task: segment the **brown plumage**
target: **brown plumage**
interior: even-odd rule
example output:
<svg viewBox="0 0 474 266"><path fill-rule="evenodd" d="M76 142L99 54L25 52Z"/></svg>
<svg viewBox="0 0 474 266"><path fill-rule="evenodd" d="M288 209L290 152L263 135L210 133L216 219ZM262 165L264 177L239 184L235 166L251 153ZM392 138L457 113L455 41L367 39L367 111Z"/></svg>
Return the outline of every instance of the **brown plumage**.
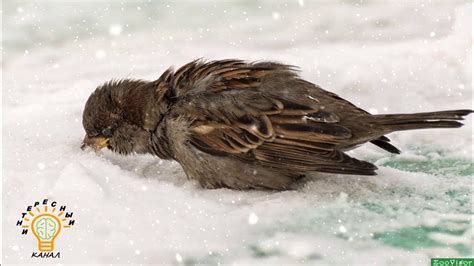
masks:
<svg viewBox="0 0 474 266"><path fill-rule="evenodd" d="M459 121L473 110L460 110L407 114L372 115L336 95L300 78L297 73L295 67L272 62L258 62L250 63L239 60L223 60L207 62L198 59L174 71L169 68L156 81L124 80L112 81L101 86L89 98L84 111L83 123L87 134L83 144L99 149L106 146L110 149L123 154L138 153L150 153L165 159L174 159L180 163L189 178L197 179L203 186L208 188L227 187L239 189L255 188L286 189L308 172L322 172L363 175L374 175L377 168L371 163L352 158L343 152L369 141L388 152L395 153L400 152L385 135L394 131L427 128L451 128L463 126Z"/></svg>

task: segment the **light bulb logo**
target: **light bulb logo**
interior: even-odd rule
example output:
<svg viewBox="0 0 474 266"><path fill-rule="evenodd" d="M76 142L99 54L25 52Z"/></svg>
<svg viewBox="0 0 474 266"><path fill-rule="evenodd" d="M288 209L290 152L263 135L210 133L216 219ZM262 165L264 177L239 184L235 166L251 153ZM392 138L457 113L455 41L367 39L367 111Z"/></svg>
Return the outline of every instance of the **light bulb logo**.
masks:
<svg viewBox="0 0 474 266"><path fill-rule="evenodd" d="M61 227L61 223L57 217L53 215L49 214L42 214L35 217L31 225L31 228L34 234L38 241L38 247L39 251L45 252L54 251L54 241L60 231Z"/></svg>
<svg viewBox="0 0 474 266"><path fill-rule="evenodd" d="M17 221L17 226L22 227L22 234L26 235L30 229L33 233L37 240L37 246L39 251L45 253L51 253L55 248L55 240L63 228L69 228L73 226L75 222L72 218L74 212L66 212L66 206L58 206L56 201L49 203L47 198L40 202L36 202L32 205L27 207L26 212L22 213L22 219Z"/></svg>

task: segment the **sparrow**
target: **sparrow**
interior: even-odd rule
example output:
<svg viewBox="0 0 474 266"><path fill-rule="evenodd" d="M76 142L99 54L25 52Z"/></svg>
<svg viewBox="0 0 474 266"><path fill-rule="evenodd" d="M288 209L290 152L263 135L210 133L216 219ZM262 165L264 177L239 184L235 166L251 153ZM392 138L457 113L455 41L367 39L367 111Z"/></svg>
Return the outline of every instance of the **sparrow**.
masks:
<svg viewBox="0 0 474 266"><path fill-rule="evenodd" d="M198 59L187 64L175 71L171 68L167 70L156 80L121 79L109 81L98 87L87 100L83 114L83 126L86 133L82 147L90 147L96 151L106 148L123 155L138 154L152 154L162 159L178 161L188 178L196 180L205 188L258 189L287 190L309 173L320 172L353 175L376 175L377 166L369 162L350 157L344 152L369 142L391 153L401 153L385 135L397 131L431 128L457 128L463 125L460 121L473 110L457 110L403 114L371 114L335 94L301 78L298 74L299 70L294 66L268 61L249 62L235 59L208 61Z"/></svg>

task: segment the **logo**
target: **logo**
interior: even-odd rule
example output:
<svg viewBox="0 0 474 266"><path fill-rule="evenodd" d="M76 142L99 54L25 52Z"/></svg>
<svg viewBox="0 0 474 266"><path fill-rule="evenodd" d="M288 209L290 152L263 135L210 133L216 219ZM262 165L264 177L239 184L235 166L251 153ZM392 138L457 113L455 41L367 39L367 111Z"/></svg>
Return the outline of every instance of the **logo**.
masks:
<svg viewBox="0 0 474 266"><path fill-rule="evenodd" d="M21 219L17 221L17 226L22 228L21 234L26 236L30 230L37 240L37 247L40 252L33 252L31 256L33 258L60 258L60 252L54 253L55 247L55 241L60 232L62 232L74 225L73 212L66 212L66 206L59 206L56 201L49 202L48 198L43 200L44 201L34 203L26 208L26 212L23 212Z"/></svg>
<svg viewBox="0 0 474 266"><path fill-rule="evenodd" d="M434 266L473 266L474 264L474 258L431 258L431 265Z"/></svg>

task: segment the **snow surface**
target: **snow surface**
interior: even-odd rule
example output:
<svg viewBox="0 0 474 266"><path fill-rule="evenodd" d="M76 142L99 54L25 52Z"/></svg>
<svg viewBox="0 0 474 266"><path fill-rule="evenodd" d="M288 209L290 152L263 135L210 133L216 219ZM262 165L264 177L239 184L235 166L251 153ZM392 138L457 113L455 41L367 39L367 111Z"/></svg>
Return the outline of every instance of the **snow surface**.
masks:
<svg viewBox="0 0 474 266"><path fill-rule="evenodd" d="M324 264L428 265L430 256L472 256L472 116L466 120L467 127L451 130L428 130L390 134L392 141L403 151L402 155L390 155L370 145L363 146L350 154L376 163L380 169L375 177L317 175L296 191L277 192L261 191L203 190L196 182L187 180L178 163L147 156L124 157L105 151L100 156L78 149L84 134L81 123L83 105L96 86L109 79L126 77L153 79L171 65L179 66L198 57L211 59L240 58L251 60L269 59L300 66L304 78L332 91L374 113L430 111L444 109L472 108L471 53L471 4L411 2L384 4L378 2L359 4L354 1L321 4L300 0L291 2L185 2L162 4L135 1L121 4L82 2L36 2L12 1L4 4L3 119L3 221L3 263L128 263L195 264ZM56 200L75 213L76 225L58 236L56 247L61 253L61 259L30 259L37 243L32 235L22 236L16 224L26 206L45 198Z"/></svg>

